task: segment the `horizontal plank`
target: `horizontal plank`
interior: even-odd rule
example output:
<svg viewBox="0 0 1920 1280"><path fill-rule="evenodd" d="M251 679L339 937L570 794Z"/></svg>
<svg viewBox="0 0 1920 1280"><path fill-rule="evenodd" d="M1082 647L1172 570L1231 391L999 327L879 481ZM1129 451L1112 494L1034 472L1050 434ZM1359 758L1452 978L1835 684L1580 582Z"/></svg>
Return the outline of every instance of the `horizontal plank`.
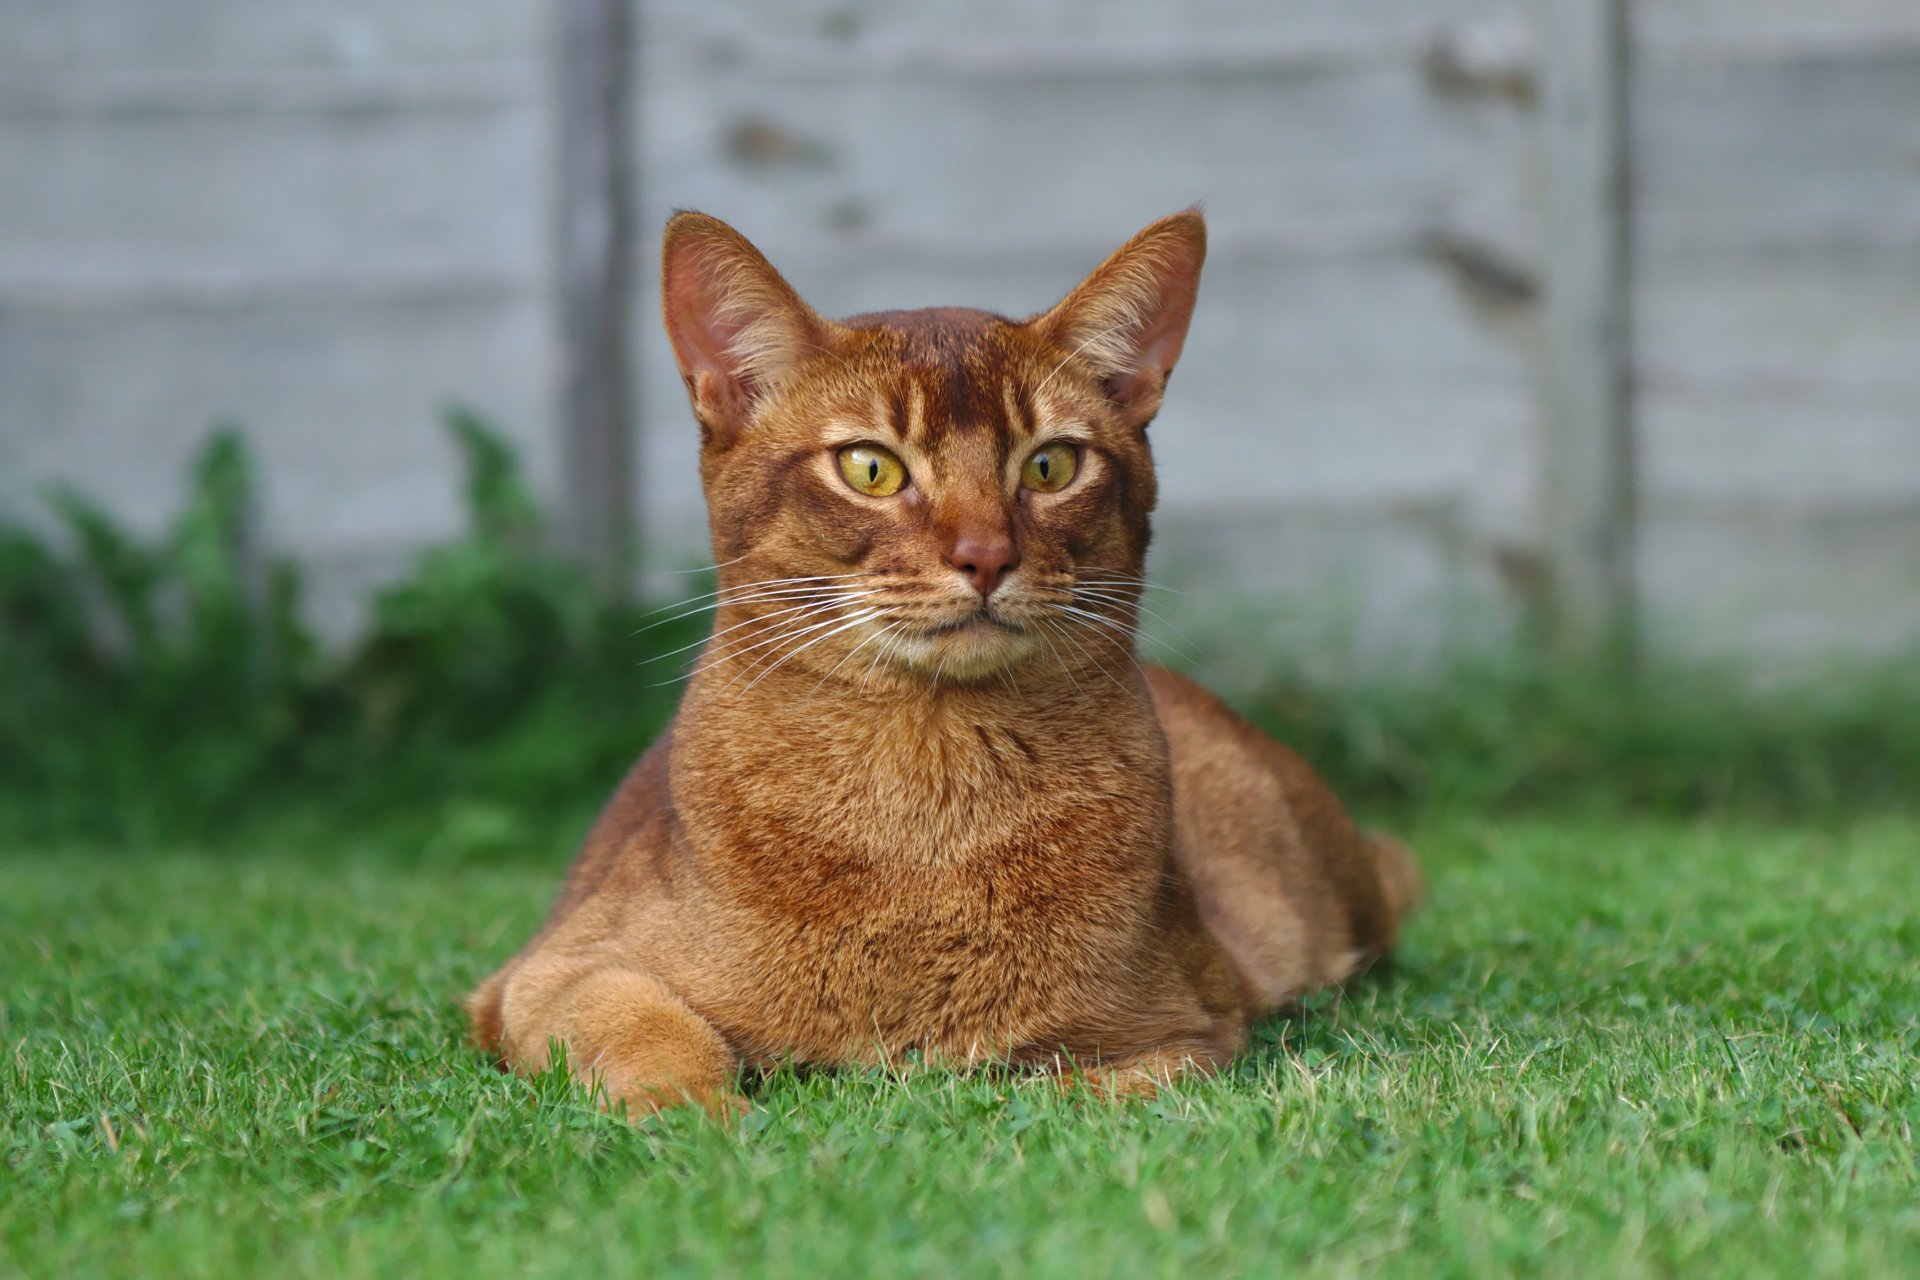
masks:
<svg viewBox="0 0 1920 1280"><path fill-rule="evenodd" d="M1911 123L1920 117L1920 44L1845 56L1734 66L1708 71L1684 63L1645 58L1636 68L1633 121L1635 242L1651 248L1709 248L1726 242L1762 238L1771 243L1884 239L1878 228L1920 229L1920 140Z"/></svg>
<svg viewBox="0 0 1920 1280"><path fill-rule="evenodd" d="M1662 498L1764 502L1813 511L1848 510L1902 500L1920 502L1920 393L1899 404L1871 404L1798 388L1792 395L1739 395L1692 386L1644 388L1638 400L1638 450L1642 490Z"/></svg>
<svg viewBox="0 0 1920 1280"><path fill-rule="evenodd" d="M242 113L362 115L379 111L482 108L537 102L544 92L541 66L531 55L523 60L444 67L413 67L358 70L255 67L218 71L166 69L0 72L0 116L63 118L87 114L170 118Z"/></svg>
<svg viewBox="0 0 1920 1280"><path fill-rule="evenodd" d="M984 0L964 5L900 4L877 0L747 0L721 5L682 0L661 0L643 7L643 40L667 44L694 44L733 39L815 40L825 44L856 44L862 41L910 40L923 42L1069 40L1150 40L1172 43L1223 35L1254 42L1288 40L1309 43L1409 39L1449 26L1520 21L1527 7L1516 0L1370 0L1365 4L1328 3L1324 0L1193 0L1177 6L1154 0Z"/></svg>
<svg viewBox="0 0 1920 1280"><path fill-rule="evenodd" d="M547 170L542 112L531 104L440 110L371 110L342 117L239 115L177 120L136 115L0 117L0 282L121 275L137 280L151 274L405 270L429 265L531 274L546 250L540 178Z"/></svg>
<svg viewBox="0 0 1920 1280"><path fill-rule="evenodd" d="M1643 492L1654 502L1770 505L1781 510L1831 514L1920 500L1920 369L1913 357L1920 331L1920 251L1814 245L1766 251L1657 251L1646 254L1636 273L1638 471Z"/></svg>
<svg viewBox="0 0 1920 1280"><path fill-rule="evenodd" d="M1646 510L1638 541L1639 574L1647 639L1658 651L1689 656L1747 655L1774 665L1832 669L1852 656L1886 658L1909 654L1920 641L1920 507L1886 511L1808 513L1789 509L1680 507L1654 503Z"/></svg>
<svg viewBox="0 0 1920 1280"><path fill-rule="evenodd" d="M236 421L259 451L267 488L268 531L277 544L318 551L387 548L444 536L458 524L454 458L438 413L450 402L468 403L495 420L528 450L537 478L550 479L545 395L549 356L543 310L535 299L525 298L482 305L472 300L123 309L0 308L0 489L14 508L31 506L38 487L53 479L72 480L144 529L160 523L178 498L180 470L214 420Z"/></svg>
<svg viewBox="0 0 1920 1280"><path fill-rule="evenodd" d="M252 306L267 302L369 302L467 299L483 303L534 295L544 287L538 275L528 271L495 270L465 262L418 257L396 264L321 264L307 267L215 266L153 262L134 266L39 258L10 258L0 253L0 308L90 309L189 306Z"/></svg>
<svg viewBox="0 0 1920 1280"><path fill-rule="evenodd" d="M205 0L157 4L147 0L0 0L0 72L136 68L206 71L259 66L373 68L398 65L484 62L523 56L542 40L545 5L539 0L418 0L398 5L379 0Z"/></svg>
<svg viewBox="0 0 1920 1280"><path fill-rule="evenodd" d="M702 208L745 226L867 231L902 238L959 239L990 227L1033 236L1111 236L1116 222L1138 221L1203 200L1223 232L1280 224L1340 225L1350 218L1377 219L1383 211L1413 211L1434 224L1472 225L1524 244L1535 221L1527 166L1531 118L1504 100L1434 94L1412 66L1380 65L1315 76L1240 74L1062 83L1045 77L1007 81L987 93L968 83L915 78L783 76L688 67L642 84L642 156L648 196L665 206Z"/></svg>
<svg viewBox="0 0 1920 1280"><path fill-rule="evenodd" d="M1304 502L1290 505L1160 514L1148 576L1181 594L1150 593L1149 601L1165 618L1148 618L1141 631L1149 646L1197 657L1211 686L1226 692L1258 690L1281 669L1305 667L1329 679L1516 638L1524 616L1523 600L1494 557L1459 530L1466 513L1462 505L1403 506Z"/></svg>
<svg viewBox="0 0 1920 1280"><path fill-rule="evenodd" d="M1650 249L1636 272L1636 360L1642 381L1653 390L1672 388L1719 391L1751 404L1764 399L1902 407L1920 396L1920 369L1914 362L1914 336L1920 333L1920 246L1905 249L1803 246L1766 251Z"/></svg>
<svg viewBox="0 0 1920 1280"><path fill-rule="evenodd" d="M1660 55L1705 58L1786 59L1879 49L1898 44L1920 44L1920 9L1907 0L1734 0L1661 0L1629 6L1635 43L1642 50Z"/></svg>

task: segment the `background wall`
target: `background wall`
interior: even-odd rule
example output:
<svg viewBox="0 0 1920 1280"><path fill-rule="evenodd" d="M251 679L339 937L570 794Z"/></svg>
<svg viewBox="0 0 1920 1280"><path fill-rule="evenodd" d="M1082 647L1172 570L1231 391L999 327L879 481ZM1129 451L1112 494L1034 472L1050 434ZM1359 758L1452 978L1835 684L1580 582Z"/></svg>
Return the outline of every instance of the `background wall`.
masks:
<svg viewBox="0 0 1920 1280"><path fill-rule="evenodd" d="M827 313L943 301L1020 313L1046 306L1144 221L1204 198L1216 236L1201 308L1156 439L1165 479L1158 574L1203 598L1238 602L1247 651L1333 633L1376 653L1509 628L1531 605L1545 573L1543 260L1552 247L1542 194L1554 139L1540 119L1540 6L1491 0L984 0L966 5L845 0L645 0L635 34L640 486L648 559L658 567L704 560L691 426L654 315L653 238L671 207L696 206L734 221ZM165 518L184 456L216 417L244 424L267 470L267 537L315 564L315 604L336 628L350 625L355 593L457 523L451 450L434 418L444 402L469 403L509 431L550 493L558 467L550 18L543 0L291 0L266 7L247 0L0 0L0 486L0 515L30 514L45 480L72 479L145 526ZM1642 0L1631 9L1632 365L1639 491L1635 579L1651 641L1675 652L1746 652L1776 662L1897 651L1920 640L1920 16L1910 0Z"/></svg>

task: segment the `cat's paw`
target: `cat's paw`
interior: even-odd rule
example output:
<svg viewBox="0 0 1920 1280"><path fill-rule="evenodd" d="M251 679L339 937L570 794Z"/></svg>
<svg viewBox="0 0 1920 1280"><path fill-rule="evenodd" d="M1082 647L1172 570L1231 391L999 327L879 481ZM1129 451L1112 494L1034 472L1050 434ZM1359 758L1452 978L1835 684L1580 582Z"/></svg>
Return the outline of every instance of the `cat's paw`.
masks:
<svg viewBox="0 0 1920 1280"><path fill-rule="evenodd" d="M729 1129L751 1110L750 1100L730 1086L692 1088L654 1083L633 1082L619 1087L603 1085L600 1095L602 1109L614 1114L623 1114L630 1123L640 1124L667 1110L679 1107L695 1107Z"/></svg>

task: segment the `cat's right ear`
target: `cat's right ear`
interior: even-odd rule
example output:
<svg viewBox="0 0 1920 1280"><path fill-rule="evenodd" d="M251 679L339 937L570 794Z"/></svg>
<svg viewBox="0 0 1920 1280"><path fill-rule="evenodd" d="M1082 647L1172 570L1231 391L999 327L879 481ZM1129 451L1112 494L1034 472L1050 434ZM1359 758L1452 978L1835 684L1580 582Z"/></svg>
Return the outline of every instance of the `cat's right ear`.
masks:
<svg viewBox="0 0 1920 1280"><path fill-rule="evenodd" d="M828 324L814 312L747 239L724 222L697 212L681 211L669 221L664 235L662 265L662 303L665 328L705 440L728 444L747 425L755 403L787 369L826 345Z"/></svg>

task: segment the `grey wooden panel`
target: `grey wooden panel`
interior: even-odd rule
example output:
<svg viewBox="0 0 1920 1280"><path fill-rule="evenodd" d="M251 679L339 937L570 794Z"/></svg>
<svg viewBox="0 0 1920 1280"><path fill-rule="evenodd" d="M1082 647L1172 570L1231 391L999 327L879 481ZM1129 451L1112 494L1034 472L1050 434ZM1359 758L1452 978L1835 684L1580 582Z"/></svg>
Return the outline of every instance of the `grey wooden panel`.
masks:
<svg viewBox="0 0 1920 1280"><path fill-rule="evenodd" d="M1843 48L1871 48L1891 42L1920 42L1920 7L1907 0L1653 0L1631 6L1636 39L1648 51L1725 56L1729 54L1789 55L1797 51Z"/></svg>
<svg viewBox="0 0 1920 1280"><path fill-rule="evenodd" d="M1535 456L1533 387L1523 348L1477 319L1446 276L1422 257L1385 254L1338 258L1218 259L1211 265L1184 358L1153 434L1163 477L1164 510L1273 509L1341 501L1359 506L1460 500L1477 538L1524 545L1531 533ZM765 246L801 291L830 315L893 306L968 303L1020 314L1049 304L1097 262L1097 257L1053 256L1033 261L940 261L919 255L781 252L791 237L773 236ZM694 430L658 324L649 276L635 326L642 361L644 502L650 536L683 546L682 530L700 524Z"/></svg>
<svg viewBox="0 0 1920 1280"><path fill-rule="evenodd" d="M336 67L362 69L405 64L485 61L526 56L541 40L544 0L279 0L0 0L0 72L137 68L204 70L270 66L293 68Z"/></svg>
<svg viewBox="0 0 1920 1280"><path fill-rule="evenodd" d="M850 41L880 39L1020 41L1038 39L1085 40L1118 37L1173 42L1219 36L1249 40L1329 41L1425 33L1445 24L1513 20L1527 7L1512 0L1368 0L1363 5L1337 0L1275 0L1271 3L1248 3L1244 0L1192 0L1178 5L1161 0L980 0L965 4L901 3L881 0L742 0L722 5L680 0L657 0L643 8L648 40L698 41L729 37Z"/></svg>
<svg viewBox="0 0 1920 1280"><path fill-rule="evenodd" d="M1640 537L1640 572L1648 636L1656 651L1699 656L1741 655L1776 665L1798 665L1843 672L1846 657L1889 658L1911 653L1920 642L1920 507L1810 513L1755 507L1659 504L1647 511Z"/></svg>
<svg viewBox="0 0 1920 1280"><path fill-rule="evenodd" d="M1149 593L1148 602L1162 617L1145 617L1141 632L1147 651L1200 662L1201 672L1215 689L1251 692L1270 687L1276 673L1292 670L1332 679L1513 640L1524 617L1519 601L1492 561L1469 541L1454 536L1462 513L1456 504L1400 507L1345 503L1306 503L1283 507L1223 508L1208 512L1163 512L1158 518L1148 576L1171 590Z"/></svg>
<svg viewBox="0 0 1920 1280"><path fill-rule="evenodd" d="M688 62L643 81L644 189L654 204L641 226L654 228L664 207L699 207L747 227L861 230L909 238L1108 243L1116 231L1203 199L1222 233L1278 227L1392 229L1404 238L1438 226L1465 225L1523 243L1530 234L1533 197L1524 162L1531 129L1528 115L1502 99L1435 94L1412 65L1366 65L1311 75L1248 70L1204 76L1183 74L990 80L865 74L851 61L842 76Z"/></svg>
<svg viewBox="0 0 1920 1280"><path fill-rule="evenodd" d="M528 450L537 478L551 478L544 380L549 363L541 311L531 298L509 294L490 299L469 296L393 298L377 303L154 307L0 307L0 495L15 509L31 508L35 489L50 479L74 480L142 528L157 525L178 501L181 468L214 419L231 419L243 427L263 462L270 536L276 544L313 552L384 551L444 535L457 526L456 458L437 417L442 406L458 399L491 416Z"/></svg>
<svg viewBox="0 0 1920 1280"><path fill-rule="evenodd" d="M1645 58L1636 71L1634 120L1636 238L1647 247L1711 247L1728 242L1771 243L1786 239L1882 239L1920 234L1920 44L1896 45L1851 54L1703 67L1684 61Z"/></svg>
<svg viewBox="0 0 1920 1280"><path fill-rule="evenodd" d="M1651 254L1640 267L1637 318L1641 473L1650 492L1829 506L1920 498L1920 248L1812 245L1771 250Z"/></svg>
<svg viewBox="0 0 1920 1280"><path fill-rule="evenodd" d="M537 103L504 101L493 105L233 115L74 114L0 116L0 281L106 282L209 272L369 270L430 264L533 274L543 253L545 139Z"/></svg>
<svg viewBox="0 0 1920 1280"><path fill-rule="evenodd" d="M1920 330L1920 246L1808 243L1761 250L1731 246L1716 252L1648 252L1637 276L1639 357L1643 370L1657 378L1675 377L1760 390L1816 385L1893 402L1920 390L1920 361L1916 361L1916 332Z"/></svg>

